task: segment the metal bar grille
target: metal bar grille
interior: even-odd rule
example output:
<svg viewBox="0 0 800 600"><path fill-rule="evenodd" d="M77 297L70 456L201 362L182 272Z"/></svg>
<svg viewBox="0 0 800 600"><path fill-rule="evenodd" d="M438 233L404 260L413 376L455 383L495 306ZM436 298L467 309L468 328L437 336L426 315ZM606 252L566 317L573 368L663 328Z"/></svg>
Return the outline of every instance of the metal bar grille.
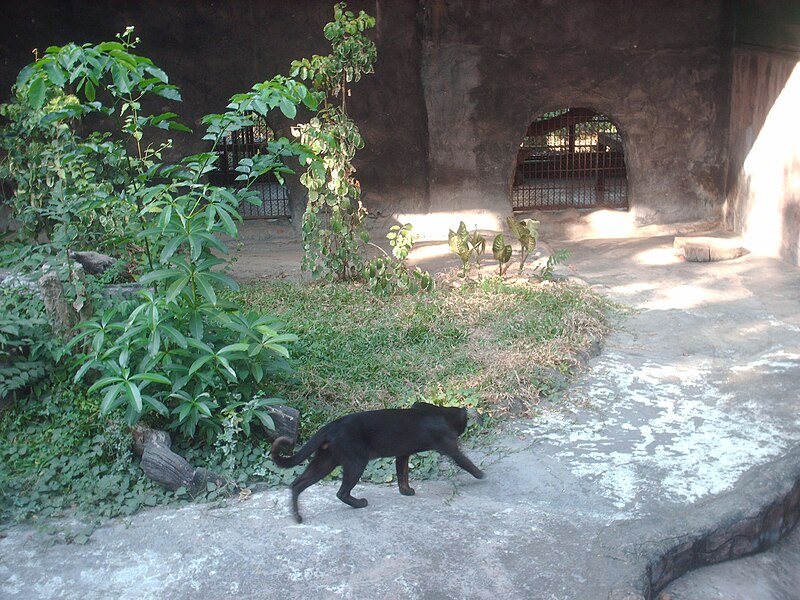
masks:
<svg viewBox="0 0 800 600"><path fill-rule="evenodd" d="M235 180L239 173L235 170L242 158L251 158L256 155L264 142L273 139L273 132L262 119L255 119L255 124L232 133L230 137L224 138L217 148L219 155L218 170L210 176L212 183L229 187L241 187L242 183ZM288 191L272 174L266 174L254 182L250 187L260 195L261 204L257 206L244 201L239 208L240 213L244 219L275 218L290 216L290 209Z"/></svg>
<svg viewBox="0 0 800 600"><path fill-rule="evenodd" d="M517 165L512 191L512 208L517 211L537 209L550 210L569 208L592 208L599 207L628 208L627 178L621 137L613 123L606 117L588 109L574 108L547 113L532 123L518 152Z"/></svg>
<svg viewBox="0 0 800 600"><path fill-rule="evenodd" d="M242 203L239 208L240 213L244 219L273 218L278 218L290 215L289 199L286 187L282 185L276 180L264 180L267 179L263 177L250 187L258 192L261 200L261 205L254 205L247 202Z"/></svg>

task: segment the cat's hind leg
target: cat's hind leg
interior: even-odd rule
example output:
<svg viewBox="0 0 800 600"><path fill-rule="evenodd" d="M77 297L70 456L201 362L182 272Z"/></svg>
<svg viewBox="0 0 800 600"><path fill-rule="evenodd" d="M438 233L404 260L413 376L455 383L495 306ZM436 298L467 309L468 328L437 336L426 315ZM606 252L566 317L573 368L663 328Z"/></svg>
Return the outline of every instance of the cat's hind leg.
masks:
<svg viewBox="0 0 800 600"><path fill-rule="evenodd" d="M318 450L305 470L291 485L292 495L292 508L294 517L297 523L301 523L303 519L299 511L298 499L300 494L306 489L326 476L331 473L336 466L336 462L331 454L323 450Z"/></svg>
<svg viewBox="0 0 800 600"><path fill-rule="evenodd" d="M368 506L368 501L363 498L356 498L351 495L351 491L358 482L366 466L368 461L359 459L355 461L344 461L342 465L343 469L343 474L341 486L336 496L343 502L355 508L362 508Z"/></svg>

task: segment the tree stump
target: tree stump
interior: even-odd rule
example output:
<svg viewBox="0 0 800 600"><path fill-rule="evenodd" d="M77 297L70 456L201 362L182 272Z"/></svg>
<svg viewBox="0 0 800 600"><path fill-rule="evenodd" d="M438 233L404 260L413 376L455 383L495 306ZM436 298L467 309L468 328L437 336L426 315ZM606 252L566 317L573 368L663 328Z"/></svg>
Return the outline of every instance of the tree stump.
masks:
<svg viewBox="0 0 800 600"><path fill-rule="evenodd" d="M93 312L91 301L87 298L83 298L79 304L77 300L73 304L68 303L64 296L64 287L56 271L47 269L38 281L38 288L53 329L57 334L65 334L70 332L76 324L91 317ZM72 266L71 277L73 281L85 285L85 274L81 265L77 263Z"/></svg>
<svg viewBox="0 0 800 600"><path fill-rule="evenodd" d="M63 286L56 272L50 270L39 279L39 287L45 308L53 328L58 333L67 332L73 328L78 321L78 317L76 313L64 298L64 291Z"/></svg>
<svg viewBox="0 0 800 600"><path fill-rule="evenodd" d="M734 259L742 256L747 252L742 245L742 240L737 237L676 237L673 244L676 255L683 257L688 262L714 262Z"/></svg>

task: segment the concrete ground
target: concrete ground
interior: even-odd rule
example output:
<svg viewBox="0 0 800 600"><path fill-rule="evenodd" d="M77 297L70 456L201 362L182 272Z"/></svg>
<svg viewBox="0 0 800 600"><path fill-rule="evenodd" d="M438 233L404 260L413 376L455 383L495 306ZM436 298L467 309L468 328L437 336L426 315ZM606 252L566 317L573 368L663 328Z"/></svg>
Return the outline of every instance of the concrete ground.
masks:
<svg viewBox="0 0 800 600"><path fill-rule="evenodd" d="M509 424L490 451L467 450L488 476L479 481L460 471L451 480L415 482L416 497L401 496L395 487L361 484L353 492L369 499L369 506L357 511L336 500L337 483L316 484L300 497L305 523L296 525L289 514L287 490L262 492L219 509L197 506L153 509L99 528L85 546L44 546L28 528L13 528L0 543L0 598L158 598L183 599L270 598L435 599L442 598L627 599L656 597L662 587L691 567L767 548L796 523L800 505L800 420L797 389L800 378L800 270L777 261L752 255L721 263L688 263L674 257L671 237L555 243L573 252L566 264L568 271L616 300L634 307L569 391L576 409ZM774 571L781 558L752 567L746 581L767 591L775 576L787 587L793 580ZM716 582L701 579L673 592L674 600L737 597L717 595ZM451 260L433 243L415 250L419 262ZM290 277L292 247L287 241L283 259ZM796 544L778 555L796 561ZM245 251L241 268L253 257Z"/></svg>

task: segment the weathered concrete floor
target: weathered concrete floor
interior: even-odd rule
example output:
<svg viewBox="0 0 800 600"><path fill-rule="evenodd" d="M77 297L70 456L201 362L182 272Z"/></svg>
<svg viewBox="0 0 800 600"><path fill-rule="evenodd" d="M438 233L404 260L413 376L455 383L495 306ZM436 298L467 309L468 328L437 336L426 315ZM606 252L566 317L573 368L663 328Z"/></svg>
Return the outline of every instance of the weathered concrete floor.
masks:
<svg viewBox="0 0 800 600"><path fill-rule="evenodd" d="M483 456L471 451L488 474L480 482L461 472L451 481L416 482L416 497L402 497L394 487L359 485L354 492L370 499L369 507L356 511L335 499L336 483L313 486L300 499L306 522L298 526L290 519L287 490L255 494L250 500L215 510L200 506L151 510L97 530L87 545L43 547L25 528L15 528L0 543L0 598L364 598L478 598L599 599L631 592L634 598L647 595L648 568L671 549L757 513L761 507L784 500L800 474L800 416L797 391L800 380L800 271L777 261L750 255L724 263L685 263L672 256L672 237L569 243L569 268L591 285L639 310L625 319L569 393L582 408L512 425L497 443L497 453ZM772 540L769 531L755 540L740 539L756 546ZM784 529L786 518L765 520ZM679 574L682 566L667 565Z"/></svg>

